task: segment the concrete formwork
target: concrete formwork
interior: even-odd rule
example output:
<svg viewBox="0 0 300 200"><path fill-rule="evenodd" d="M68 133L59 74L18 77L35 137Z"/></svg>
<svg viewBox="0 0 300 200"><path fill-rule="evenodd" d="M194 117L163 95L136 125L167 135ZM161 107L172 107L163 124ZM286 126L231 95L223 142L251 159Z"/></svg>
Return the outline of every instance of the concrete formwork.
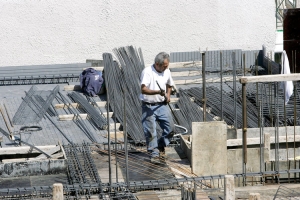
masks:
<svg viewBox="0 0 300 200"><path fill-rule="evenodd" d="M66 167L65 159L46 159L48 160L30 161L20 162L4 163L0 164L0 178L17 177L24 176L43 175L52 174L65 173L67 168Z"/></svg>
<svg viewBox="0 0 300 200"><path fill-rule="evenodd" d="M227 126L225 122L219 121L215 121L213 122L193 122L192 125L193 136L192 142L191 161L192 169L193 173L199 176L213 175L218 174L227 174L227 157L226 153L227 145L226 147L227 133Z"/></svg>
<svg viewBox="0 0 300 200"><path fill-rule="evenodd" d="M186 154L191 163L192 171L199 176L223 174L238 174L243 172L243 150L240 136L241 131L237 129L237 139L232 139L234 134L232 129L227 129L226 123L218 121L220 122L193 122L193 133L189 136L181 136L181 147ZM260 129L255 128L253 129L248 129L248 140L246 172L272 171L276 171L275 167L274 130L274 128L266 128L261 141L260 140ZM279 140L281 144L278 152L279 154L279 170L299 169L299 160L294 161L294 148L286 148L286 140ZM291 137L294 129L282 127L283 128L279 128L279 136L285 136L287 130ZM252 184L260 183L262 177L250 178L248 177L246 181ZM295 148L295 156L299 155L299 147ZM288 174L280 175L280 178L289 178ZM299 173L294 175L290 175L290 177L299 177ZM295 144L298 146L299 142L296 137ZM295 130L300 130L298 126ZM263 143L261 147L259 142ZM290 143L289 138L288 141Z"/></svg>

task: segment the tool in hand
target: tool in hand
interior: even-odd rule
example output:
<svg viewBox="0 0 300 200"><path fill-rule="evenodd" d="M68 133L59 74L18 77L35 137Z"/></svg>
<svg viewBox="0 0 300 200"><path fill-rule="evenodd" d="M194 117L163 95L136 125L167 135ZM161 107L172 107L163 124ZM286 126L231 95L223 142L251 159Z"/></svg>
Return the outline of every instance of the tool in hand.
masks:
<svg viewBox="0 0 300 200"><path fill-rule="evenodd" d="M165 101L168 105L176 121L177 124L179 122L171 107L169 103L168 101L167 103L167 98L165 95ZM157 80L156 82L158 86L161 91L161 93L165 91L164 90L163 91L159 84Z"/></svg>
<svg viewBox="0 0 300 200"><path fill-rule="evenodd" d="M156 82L162 94L163 92L166 93L165 92L160 86L157 80ZM165 101L166 103L167 99L166 95L163 97L165 97Z"/></svg>
<svg viewBox="0 0 300 200"><path fill-rule="evenodd" d="M171 137L182 135L187 134L188 130L184 127L176 124L174 124L174 126L184 130L184 132L175 134L174 131ZM170 105L168 101L167 103L167 98L165 95L165 101L168 105L170 110L171 110L173 116L174 116L176 123L180 123L179 122ZM161 93L166 91L162 90L157 80L156 82L158 86L161 91Z"/></svg>

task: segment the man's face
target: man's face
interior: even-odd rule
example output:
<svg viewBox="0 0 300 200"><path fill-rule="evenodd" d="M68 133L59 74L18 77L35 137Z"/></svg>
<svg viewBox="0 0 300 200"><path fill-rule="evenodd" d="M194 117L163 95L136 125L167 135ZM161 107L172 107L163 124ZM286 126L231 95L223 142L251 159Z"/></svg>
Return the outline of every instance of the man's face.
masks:
<svg viewBox="0 0 300 200"><path fill-rule="evenodd" d="M168 67L169 63L170 62L166 59L165 59L162 65L160 65L157 63L155 63L155 67L156 71L158 71L160 73L164 72Z"/></svg>

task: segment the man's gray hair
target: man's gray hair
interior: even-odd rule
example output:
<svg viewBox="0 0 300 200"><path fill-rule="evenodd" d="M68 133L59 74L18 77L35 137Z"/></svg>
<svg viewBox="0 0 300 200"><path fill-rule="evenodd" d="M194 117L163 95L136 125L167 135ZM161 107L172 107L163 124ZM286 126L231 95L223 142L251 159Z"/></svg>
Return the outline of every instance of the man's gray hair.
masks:
<svg viewBox="0 0 300 200"><path fill-rule="evenodd" d="M169 58L169 54L165 52L160 52L160 53L156 55L155 59L155 63L159 63L157 64L162 65L163 64L165 59L168 59L166 60L170 61Z"/></svg>

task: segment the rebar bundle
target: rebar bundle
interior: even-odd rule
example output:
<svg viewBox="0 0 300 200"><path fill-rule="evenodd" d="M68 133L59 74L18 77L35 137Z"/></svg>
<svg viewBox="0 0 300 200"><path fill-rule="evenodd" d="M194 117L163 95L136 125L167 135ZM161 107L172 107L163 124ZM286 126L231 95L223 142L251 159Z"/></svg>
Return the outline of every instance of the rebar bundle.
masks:
<svg viewBox="0 0 300 200"><path fill-rule="evenodd" d="M177 105L179 110L176 110L176 117L178 117L179 122L176 123L180 123L178 124L187 128L189 133L192 133L192 122L203 122L203 113L202 108L192 100L190 95L188 95L187 91L182 89L179 89L179 99L177 103L175 104ZM206 115L207 121L211 121L214 119L209 115L210 114ZM181 114L177 113L180 111Z"/></svg>
<svg viewBox="0 0 300 200"><path fill-rule="evenodd" d="M83 96L76 92L71 92L73 93L68 94L72 100L80 105L91 118L91 119L93 122L97 127L98 128L103 129L101 130L107 129L107 122L105 118L101 113L96 110L94 106L89 103Z"/></svg>
<svg viewBox="0 0 300 200"><path fill-rule="evenodd" d="M123 121L126 112L126 123L127 131L130 137L136 142L145 142L145 138L141 121L141 103L139 99L140 89L140 85L139 81L140 75L144 67L142 53L139 49L139 53L131 46L128 47L123 47L118 49L114 49L114 52L118 58L118 62L113 61L112 55L108 53L104 53L103 55L106 84L110 107L113 111L116 116L117 120L124 126ZM125 109L124 106L124 100L125 102Z"/></svg>
<svg viewBox="0 0 300 200"><path fill-rule="evenodd" d="M47 91L39 90L38 91L36 86L32 86L23 99L23 100L13 118L13 124L20 125L22 125L32 123L38 123L46 113L52 102L59 90L59 86L57 86L51 91Z"/></svg>
<svg viewBox="0 0 300 200"><path fill-rule="evenodd" d="M98 142L96 137L95 137L93 133L87 125L86 122L86 120L84 120L80 117L79 112L76 108L67 106L70 113L74 114L76 116L74 120L74 122L86 135L92 142ZM59 91L58 93L60 98L56 97L66 105L71 105L67 98L62 94ZM69 143L72 144L72 142Z"/></svg>
<svg viewBox="0 0 300 200"><path fill-rule="evenodd" d="M224 121L229 125L234 125L236 120L237 125L237 129L242 127L242 111L241 113L242 107L240 101L237 101L236 104L237 114L237 118L235 118L234 113L234 108L233 104L234 100L231 94L228 93L224 91L222 91L223 95L223 111ZM220 96L221 90L214 86L210 86L206 88L207 92L207 106L210 109L212 114L219 117L221 116L221 108L220 104L221 100L221 94ZM201 106L202 106L202 88L194 87L192 88L191 88L187 91L189 95L195 98L195 102ZM249 109L254 112L249 112L247 113L248 117L248 127L257 127L257 115L252 114L255 112L253 109Z"/></svg>

